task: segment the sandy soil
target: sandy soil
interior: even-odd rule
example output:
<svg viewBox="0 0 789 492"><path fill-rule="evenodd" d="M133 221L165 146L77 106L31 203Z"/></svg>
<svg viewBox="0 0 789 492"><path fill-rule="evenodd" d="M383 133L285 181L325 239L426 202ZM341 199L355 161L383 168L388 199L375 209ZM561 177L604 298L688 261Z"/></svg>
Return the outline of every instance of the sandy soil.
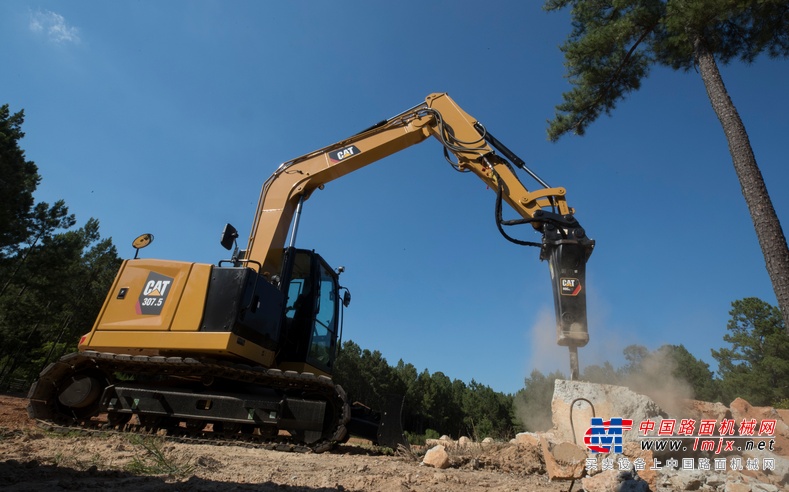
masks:
<svg viewBox="0 0 789 492"><path fill-rule="evenodd" d="M217 491L221 490L264 491L442 491L446 490L483 491L567 491L570 484L566 482L549 482L539 455L534 450L506 443L474 445L460 451L450 451L451 467L443 470L431 468L410 457L383 455L364 443L341 445L331 452L320 454L287 453L234 446L218 446L169 442L163 438L120 435L59 435L40 430L25 412L26 400L21 397L0 395L0 489L11 491L111 490L158 491Z"/></svg>

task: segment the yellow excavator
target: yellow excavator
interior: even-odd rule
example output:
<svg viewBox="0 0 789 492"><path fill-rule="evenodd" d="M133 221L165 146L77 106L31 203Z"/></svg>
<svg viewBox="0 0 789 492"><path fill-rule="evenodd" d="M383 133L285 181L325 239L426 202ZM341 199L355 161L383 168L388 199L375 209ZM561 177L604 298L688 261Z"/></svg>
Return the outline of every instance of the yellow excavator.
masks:
<svg viewBox="0 0 789 492"><path fill-rule="evenodd" d="M550 187L484 127L444 93L434 93L418 105L342 141L281 164L263 186L247 248L239 251L236 228L226 224L220 244L232 251L231 258L212 264L134 258L123 262L91 331L80 339L77 351L46 367L29 391L29 416L52 425L167 433L185 438L234 440L277 449L324 451L346 439L355 420L344 390L332 380L342 309L350 303L350 292L339 284L339 274L316 252L294 247L304 201L327 183L433 136L442 144L444 156L457 171L473 173L494 191L497 229L510 241L540 248L540 258L548 261L556 310L558 344L569 347L572 377L578 374L577 348L589 342L586 316L585 267L594 246L565 200L565 188ZM402 438L398 411L382 421L376 438L383 444L393 446ZM513 238L504 227L526 223L543 236L539 243ZM517 177L516 168L526 172L539 186L530 192ZM502 204L506 202L521 217L512 221L502 219ZM133 244L137 249L147 245L152 236L142 235Z"/></svg>

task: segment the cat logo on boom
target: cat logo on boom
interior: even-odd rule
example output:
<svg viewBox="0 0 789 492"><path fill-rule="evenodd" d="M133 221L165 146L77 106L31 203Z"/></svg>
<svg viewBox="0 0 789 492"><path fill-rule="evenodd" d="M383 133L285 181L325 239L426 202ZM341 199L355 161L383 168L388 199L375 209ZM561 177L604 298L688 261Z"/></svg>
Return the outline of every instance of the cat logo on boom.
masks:
<svg viewBox="0 0 789 492"><path fill-rule="evenodd" d="M580 292L582 288L581 284L579 280L575 278L560 278L561 286L561 294L565 296L577 296Z"/></svg>
<svg viewBox="0 0 789 492"><path fill-rule="evenodd" d="M345 159L356 155L362 153L356 146L352 145L338 150L329 152L328 154L330 159L333 163L339 162Z"/></svg>
<svg viewBox="0 0 789 492"><path fill-rule="evenodd" d="M138 300L136 307L137 314L146 315L160 315L171 286L174 279L154 272L150 272Z"/></svg>

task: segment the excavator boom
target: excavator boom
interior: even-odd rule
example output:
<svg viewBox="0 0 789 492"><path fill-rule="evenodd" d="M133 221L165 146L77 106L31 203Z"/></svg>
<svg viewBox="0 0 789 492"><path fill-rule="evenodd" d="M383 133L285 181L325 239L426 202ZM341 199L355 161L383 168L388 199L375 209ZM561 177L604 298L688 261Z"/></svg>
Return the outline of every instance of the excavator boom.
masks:
<svg viewBox="0 0 789 492"><path fill-rule="evenodd" d="M540 258L548 261L556 310L558 343L570 348L572 378L578 377L577 348L588 343L585 266L594 246L567 203L565 188L549 186L479 122L459 107L446 93L430 94L424 102L349 138L281 164L264 183L247 247L215 265L178 261L134 258L123 262L91 331L81 338L77 351L46 367L30 390L28 412L33 418L62 425L84 427L106 426L127 431L159 432L198 439L244 440L257 446L325 451L353 431L357 407L352 410L344 390L332 378L340 329L341 309L350 302L350 293L339 284L339 273L313 250L294 247L300 211L313 192L333 180L432 137L441 143L446 160L457 170L478 176L495 194L495 220L500 233L511 242L540 248ZM378 422L378 442L395 446L404 442L395 399ZM542 235L539 241L518 240L504 230L522 224ZM236 244L237 231L228 224L220 243L229 250ZM517 170L525 171L538 184L531 191L518 179ZM519 217L503 220L502 209L505 202ZM133 244L136 249L150 243L152 236L146 234Z"/></svg>
<svg viewBox="0 0 789 492"><path fill-rule="evenodd" d="M349 138L283 163L264 184L244 258L262 264L262 272L271 275L281 270L287 234L300 203L309 198L313 191L329 182L434 136L443 145L445 155L459 171L471 172L497 193L496 212L497 224L503 235L514 243L541 247L540 259L549 261L557 320L557 342L571 348L571 378L578 377L577 348L588 343L585 288L585 265L595 245L574 217L574 210L567 205L565 188L549 186L532 171L512 151L490 134L482 124L462 109L446 93L433 93L424 102ZM504 226L528 224L544 235L541 242L522 241L512 238L504 231ZM517 176L515 167L524 171L539 185L533 190L527 189ZM506 203L522 218L505 222L501 217L502 203Z"/></svg>

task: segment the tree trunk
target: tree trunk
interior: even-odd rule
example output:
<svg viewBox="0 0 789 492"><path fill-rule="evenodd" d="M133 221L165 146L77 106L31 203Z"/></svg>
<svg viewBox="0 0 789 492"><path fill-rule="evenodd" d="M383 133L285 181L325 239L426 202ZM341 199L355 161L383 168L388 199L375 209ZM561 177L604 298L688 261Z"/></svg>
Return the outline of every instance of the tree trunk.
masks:
<svg viewBox="0 0 789 492"><path fill-rule="evenodd" d="M789 249L778 218L769 195L760 170L756 162L750 142L743 123L726 90L713 54L709 51L701 38L697 36L694 45L696 58L701 76L713 108L723 128L729 147L735 170L740 182L743 195L747 204L762 251L767 269L787 330L789 334Z"/></svg>

